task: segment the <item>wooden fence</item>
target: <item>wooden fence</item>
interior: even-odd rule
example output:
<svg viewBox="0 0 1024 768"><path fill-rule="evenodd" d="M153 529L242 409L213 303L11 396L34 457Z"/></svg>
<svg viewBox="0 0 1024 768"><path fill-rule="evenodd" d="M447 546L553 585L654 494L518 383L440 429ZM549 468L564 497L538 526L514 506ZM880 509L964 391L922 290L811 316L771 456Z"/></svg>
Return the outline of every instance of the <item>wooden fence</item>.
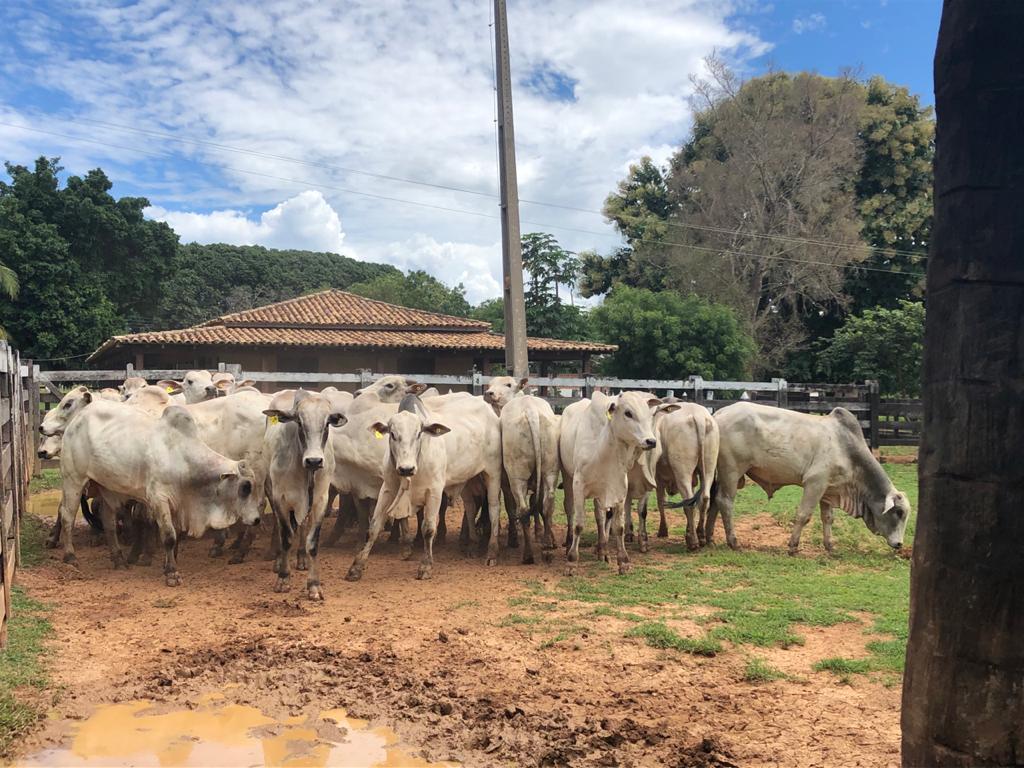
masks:
<svg viewBox="0 0 1024 768"><path fill-rule="evenodd" d="M17 351L0 340L0 650L6 645L8 624L12 606L12 588L15 571L20 561L20 538L21 518L27 506L29 480L37 468L35 440L40 409L39 386L35 376L38 370L30 362L23 363Z"/></svg>
<svg viewBox="0 0 1024 768"><path fill-rule="evenodd" d="M558 412L578 397L588 397L596 390L613 393L625 390L646 390L662 396L669 394L703 404L712 410L743 400L779 406L806 413L827 413L835 407L841 406L856 414L870 446L895 445L917 445L922 411L920 401L881 399L876 382L857 384L818 384L790 383L781 378L766 382L705 380L696 375L684 380L621 379L588 376L531 377L530 381ZM251 379L265 392L294 387L319 388L330 386L352 390L366 386L381 375L364 370L357 373L268 372L244 370L238 365L221 363L219 369L233 373L238 380ZM53 371L40 373L43 409L53 407L59 400L62 392L78 383L94 387L117 386L128 376L140 376L150 381L181 378L183 370L136 370L130 365L124 370L87 371ZM407 374L410 378L439 388L442 392L452 389L480 394L491 378L476 370L463 375Z"/></svg>

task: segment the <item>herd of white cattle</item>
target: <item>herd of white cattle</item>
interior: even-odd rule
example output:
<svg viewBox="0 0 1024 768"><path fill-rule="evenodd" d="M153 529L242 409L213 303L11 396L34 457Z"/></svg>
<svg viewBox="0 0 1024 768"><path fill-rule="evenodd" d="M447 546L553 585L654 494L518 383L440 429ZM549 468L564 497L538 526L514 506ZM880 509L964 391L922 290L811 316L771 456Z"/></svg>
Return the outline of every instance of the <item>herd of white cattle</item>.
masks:
<svg viewBox="0 0 1024 768"><path fill-rule="evenodd" d="M685 508L687 545L693 550L712 542L717 517L721 515L728 545L737 547L732 516L735 493L749 478L770 495L783 485L804 487L788 547L793 555L816 506L820 508L824 547L831 552L833 506L859 518L893 547L899 549L911 507L870 452L856 418L842 407L819 417L743 401L711 413L699 405L632 391L581 399L557 416L546 401L531 394L527 378L494 377L482 397L462 392L443 394L401 376L387 375L358 392L287 390L267 395L227 374L190 370L181 381L129 379L118 389L73 388L42 420L39 456L60 459L63 493L51 545L63 544L65 562L75 562L72 534L78 509L102 522L114 567L151 559L155 536L163 546L166 584L181 584L176 558L179 535L218 531L214 552L222 552L227 528L235 527L235 563L244 558L266 505L273 513L276 592L289 590L293 544L298 540L297 567L307 571L307 597L323 600L318 564L322 523L337 496L356 518L362 544L346 576L351 582L361 578L374 544L388 523L395 525L404 557L410 559L417 530L424 549L417 578L431 577L434 542L449 501L462 500L464 536L472 543L487 531L486 564L498 563L501 496L508 513L510 546L517 546L517 525L523 529L522 561L532 564L538 544L547 560L556 546L552 519L559 474L564 492L566 573L576 573L586 500L592 500L598 535L596 554L609 561L613 545L620 574L628 571L634 501L638 509L637 546L647 552L647 498L654 490L661 518L658 536L668 536L665 506ZM119 530L133 533L129 555L122 552ZM330 538L336 541L349 515L340 513ZM667 495L682 494L683 501L666 505Z"/></svg>

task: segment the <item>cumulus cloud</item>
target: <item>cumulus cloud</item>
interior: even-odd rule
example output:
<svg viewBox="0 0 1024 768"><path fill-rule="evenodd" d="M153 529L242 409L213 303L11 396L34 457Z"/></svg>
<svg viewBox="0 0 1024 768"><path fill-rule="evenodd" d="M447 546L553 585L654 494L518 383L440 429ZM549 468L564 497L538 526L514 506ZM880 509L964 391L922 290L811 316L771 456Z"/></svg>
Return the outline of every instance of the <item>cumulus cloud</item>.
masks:
<svg viewBox="0 0 1024 768"><path fill-rule="evenodd" d="M170 210L157 206L148 207L145 214L154 219L167 222L185 242L224 243L239 245L259 245L283 249L298 249L342 253L345 236L337 213L319 191L307 190L296 195L261 214L258 219L251 219L243 211L228 209L202 213Z"/></svg>
<svg viewBox="0 0 1024 768"><path fill-rule="evenodd" d="M793 19L792 26L793 31L798 35L820 29L826 26L827 20L823 14L815 12L805 17L798 17Z"/></svg>
<svg viewBox="0 0 1024 768"><path fill-rule="evenodd" d="M131 4L81 0L54 5L44 35L0 36L0 101L20 104L18 121L115 145L140 147L151 155L74 143L74 164L68 161L66 139L0 132L0 153L13 159L35 154L64 154L67 169L78 174L100 163L130 194L144 194L185 238L336 250L356 248L362 258L379 258L403 266L422 266L450 282L461 278L474 297L500 293L493 90L488 3L391 3L369 0L347 2L150 0ZM687 134L690 116L691 75L703 72L702 59L715 50L741 64L770 47L731 14L748 5L740 0L519 0L509 8L520 198L597 211L630 162L647 153L665 159ZM523 206L523 231L550 231L570 250L614 249L620 238L600 215L532 204ZM387 180L383 175L475 190L483 195ZM42 54L35 51L39 40L71 41ZM32 3L13 13L36 14ZM340 228L335 211L344 212L345 232ZM141 134L111 124L149 130Z"/></svg>

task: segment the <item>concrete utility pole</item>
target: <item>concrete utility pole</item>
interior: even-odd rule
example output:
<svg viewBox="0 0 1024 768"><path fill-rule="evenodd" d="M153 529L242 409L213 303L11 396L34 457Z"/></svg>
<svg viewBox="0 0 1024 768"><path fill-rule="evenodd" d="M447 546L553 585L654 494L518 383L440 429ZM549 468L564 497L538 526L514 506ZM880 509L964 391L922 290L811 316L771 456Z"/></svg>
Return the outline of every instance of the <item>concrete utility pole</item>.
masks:
<svg viewBox="0 0 1024 768"><path fill-rule="evenodd" d="M920 501L911 572L910 627L902 701L902 758L904 766L1024 766L1024 473L1020 459L1024 451L1024 211L1024 140L1019 127L1024 108L1024 4L1018 0L945 0L934 68L937 119L934 212L928 267L923 389L924 417L919 469Z"/></svg>
<svg viewBox="0 0 1024 768"><path fill-rule="evenodd" d="M504 286L503 290L505 327L505 355L506 367L513 376L520 378L528 376L528 361L526 337L526 324L517 181L506 6L505 0L494 0L494 9L498 137L499 145L500 197Z"/></svg>

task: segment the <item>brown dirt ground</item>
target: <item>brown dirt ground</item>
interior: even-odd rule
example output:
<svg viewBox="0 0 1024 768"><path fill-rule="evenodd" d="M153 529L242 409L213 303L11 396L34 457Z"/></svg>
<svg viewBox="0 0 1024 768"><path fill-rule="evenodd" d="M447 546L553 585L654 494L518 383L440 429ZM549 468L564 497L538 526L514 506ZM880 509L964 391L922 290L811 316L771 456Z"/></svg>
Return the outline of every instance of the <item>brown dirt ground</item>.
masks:
<svg viewBox="0 0 1024 768"><path fill-rule="evenodd" d="M800 679L754 684L741 680L751 649L737 648L710 659L657 650L623 636L629 623L612 617L593 617L571 638L543 649L529 626L501 624L513 611L507 599L527 593L526 581L538 580L550 589L561 579L562 561L522 567L516 551L503 551L500 566L487 569L480 559L462 556L453 540L438 549L433 581L415 581L416 561L404 562L388 543L374 551L362 582L351 584L343 579L355 547L351 538L322 554L323 603L309 603L302 593L303 575L296 572L292 594L273 594L274 576L260 556L265 536L244 565L208 558L208 542L185 542L179 561L185 585L165 588L157 566L113 572L104 547L85 546L87 533L76 530L80 570L62 564L55 552L42 564L19 574L29 594L53 605L52 678L62 692L51 718L20 746L24 755L67 741L71 723L101 704L143 698L190 707L205 693L226 689L234 702L256 706L273 717L336 708L391 728L426 759L460 761L467 765L880 766L899 764L899 691L862 678L846 686L829 674L809 671L812 661L826 655L865 655L863 624L800 628L807 645L755 652ZM787 533L765 514L739 520L739 534L746 547L783 549ZM683 634L697 629L690 621L672 623ZM652 538L654 559L669 557ZM449 530L457 532L457 511L450 511Z"/></svg>

